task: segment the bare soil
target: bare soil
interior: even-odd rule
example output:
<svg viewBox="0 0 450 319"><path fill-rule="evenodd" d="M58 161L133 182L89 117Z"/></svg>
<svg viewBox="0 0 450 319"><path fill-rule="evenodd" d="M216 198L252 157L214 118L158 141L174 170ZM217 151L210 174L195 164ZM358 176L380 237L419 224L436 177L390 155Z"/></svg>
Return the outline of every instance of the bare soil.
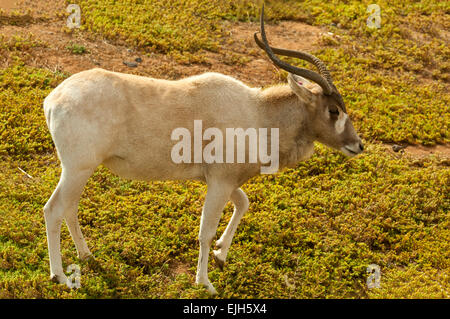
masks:
<svg viewBox="0 0 450 319"><path fill-rule="evenodd" d="M0 33L8 37L19 35L25 37L31 33L34 37L47 44L46 48L34 48L32 61L26 61L33 66L74 73L97 67L119 72L125 72L149 76L175 79L205 72L219 72L231 75L253 86L261 86L276 83L278 79L276 70L253 41L253 33L258 30L258 24L240 23L226 23L225 28L229 29L232 44L224 44L219 53L205 52L206 61L204 63L190 64L180 63L165 55L156 53L141 52L116 41L112 42L96 36L75 30L71 33L64 32L65 20L64 13L66 8L64 0L45 1L41 0L0 0L0 5L8 15L15 10L23 14L28 11L32 13L21 18L17 17L15 25L0 25ZM266 26L272 45L295 49L301 49L309 51L316 49L318 45L318 40L325 31L320 28L297 22L286 21L279 24ZM84 46L88 50L87 54L76 55L68 50L67 46L74 43ZM127 67L123 62L134 62L138 56L143 60L136 68ZM234 61L230 61L230 55L234 55L238 58L244 56L249 63L241 63ZM11 61L2 61L1 66L6 66ZM298 41L299 35L303 36L302 41Z"/></svg>
<svg viewBox="0 0 450 319"><path fill-rule="evenodd" d="M16 0L0 0L0 8L1 8L7 12L9 12L13 10L13 9L17 9L19 7L16 4Z"/></svg>
<svg viewBox="0 0 450 319"><path fill-rule="evenodd" d="M417 159L423 159L431 156L435 156L446 160L450 160L450 145L447 144L443 145L428 146L416 145L406 145L400 150L396 152L393 149L393 145L389 144L385 144L386 151L393 154L398 154L408 156Z"/></svg>

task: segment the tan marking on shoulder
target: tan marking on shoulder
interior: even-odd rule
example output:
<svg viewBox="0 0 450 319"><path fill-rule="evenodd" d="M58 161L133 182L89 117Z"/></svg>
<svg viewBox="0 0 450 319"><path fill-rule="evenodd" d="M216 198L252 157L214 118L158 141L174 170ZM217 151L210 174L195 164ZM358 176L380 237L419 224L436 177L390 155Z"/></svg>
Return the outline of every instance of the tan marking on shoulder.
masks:
<svg viewBox="0 0 450 319"><path fill-rule="evenodd" d="M293 98L296 95L288 85L276 85L263 90L262 94L265 100L270 103L278 102Z"/></svg>

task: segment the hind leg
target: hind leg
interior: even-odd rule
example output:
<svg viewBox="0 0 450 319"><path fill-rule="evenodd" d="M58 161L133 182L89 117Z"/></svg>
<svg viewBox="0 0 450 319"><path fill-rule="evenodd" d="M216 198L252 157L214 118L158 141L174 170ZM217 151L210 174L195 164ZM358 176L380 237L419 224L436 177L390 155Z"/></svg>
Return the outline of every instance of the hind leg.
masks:
<svg viewBox="0 0 450 319"><path fill-rule="evenodd" d="M78 209L78 201L77 205L71 208L66 210L64 218L68 227L69 231L74 242L77 250L78 256L81 260L85 260L91 257L92 255L86 243L83 235L80 228L79 224L77 211Z"/></svg>
<svg viewBox="0 0 450 319"><path fill-rule="evenodd" d="M76 169L63 166L60 180L55 190L49 200L44 207L44 214L46 225L46 229L50 263L50 273L51 279L60 283L66 283L67 279L63 270L60 249L60 234L62 221L64 217L68 223L69 229L76 245L80 257L90 254L78 224L77 215L78 202L87 180L91 175L94 169Z"/></svg>

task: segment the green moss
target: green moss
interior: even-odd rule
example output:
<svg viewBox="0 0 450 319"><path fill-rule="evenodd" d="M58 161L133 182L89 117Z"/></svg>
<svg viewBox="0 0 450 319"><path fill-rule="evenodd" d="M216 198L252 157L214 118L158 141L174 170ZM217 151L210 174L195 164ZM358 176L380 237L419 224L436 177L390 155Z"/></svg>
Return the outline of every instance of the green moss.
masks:
<svg viewBox="0 0 450 319"><path fill-rule="evenodd" d="M6 69L0 71L0 154L9 154L24 158L31 154L47 152L53 150L53 144L45 122L42 104L44 99L50 92L65 76L61 74L54 74L48 70L31 68L20 63Z"/></svg>
<svg viewBox="0 0 450 319"><path fill-rule="evenodd" d="M441 279L449 275L449 233L448 228L450 205L448 197L449 168L437 159L423 160L418 167L407 159L396 159L385 153L380 146L371 145L365 154L349 160L322 147L317 147L317 154L309 161L274 176L258 176L244 186L251 203L249 211L244 217L234 239L225 270L221 272L211 263L211 277L222 298L288 298L449 297L450 283ZM79 216L81 227L97 260L94 264L79 261L67 229L63 226L62 247L64 265L75 263L82 267L82 289L71 291L48 282L48 261L42 208L56 185L61 170L54 155L38 155L27 161L4 157L0 178L0 187L4 190L0 196L0 283L4 297L111 297L166 298L207 297L205 291L194 285L195 268L198 251L197 235L206 186L196 182L159 182L147 183L118 179L102 167L90 178L81 198ZM372 263L379 264L382 273L380 289L368 289L366 285L366 267ZM231 205L227 205L217 234L223 232L232 212ZM186 272L178 273L171 271L176 263L186 265ZM431 295L424 295L426 286L434 287ZM24 176L17 167L26 171L33 179Z"/></svg>
<svg viewBox="0 0 450 319"><path fill-rule="evenodd" d="M17 35L7 36L3 34L0 34L0 58L4 61L13 61L15 65L18 60L23 61L28 61L32 59L33 51L35 49L42 49L48 46L45 42L37 39L32 33L28 33L25 37L21 35Z"/></svg>
<svg viewBox="0 0 450 319"><path fill-rule="evenodd" d="M86 48L85 46L78 44L74 43L70 43L72 44L66 46L66 50L67 48L71 53L81 55L86 53L89 52Z"/></svg>

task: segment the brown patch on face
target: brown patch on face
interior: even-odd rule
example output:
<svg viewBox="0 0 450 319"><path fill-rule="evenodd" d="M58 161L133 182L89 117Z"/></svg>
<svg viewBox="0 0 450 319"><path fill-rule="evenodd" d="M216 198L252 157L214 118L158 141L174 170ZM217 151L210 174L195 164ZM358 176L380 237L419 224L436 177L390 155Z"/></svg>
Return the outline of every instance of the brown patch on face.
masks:
<svg viewBox="0 0 450 319"><path fill-rule="evenodd" d="M341 150L348 145L352 151L359 152L359 147L360 139L355 130L349 117L333 99L325 97L323 100L321 105L318 105L318 109L313 118L311 124L311 128L313 128L315 132L316 140L321 143L338 150Z"/></svg>
<svg viewBox="0 0 450 319"><path fill-rule="evenodd" d="M343 133L341 133L341 137L344 144L347 144L356 143L360 141L360 139L355 130L351 121L349 117L348 116L346 123L345 122L345 127Z"/></svg>

